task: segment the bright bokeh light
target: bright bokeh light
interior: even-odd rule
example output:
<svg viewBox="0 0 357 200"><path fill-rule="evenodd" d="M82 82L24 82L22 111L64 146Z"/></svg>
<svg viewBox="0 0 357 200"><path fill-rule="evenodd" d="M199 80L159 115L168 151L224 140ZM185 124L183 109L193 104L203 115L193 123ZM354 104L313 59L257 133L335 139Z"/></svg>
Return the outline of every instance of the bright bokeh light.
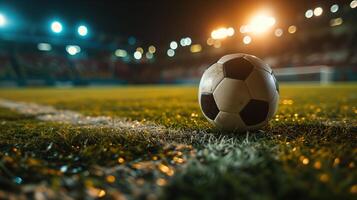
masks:
<svg viewBox="0 0 357 200"><path fill-rule="evenodd" d="M228 36L227 31L227 29L225 28L221 28L217 29L211 32L211 37L214 39L224 39Z"/></svg>
<svg viewBox="0 0 357 200"><path fill-rule="evenodd" d="M332 26L332 27L341 25L343 23L343 19L339 17L340 18L335 18L330 20L330 26Z"/></svg>
<svg viewBox="0 0 357 200"><path fill-rule="evenodd" d="M183 46L187 46L191 45L192 41L190 37L185 37L186 38L182 38L180 41L180 45Z"/></svg>
<svg viewBox="0 0 357 200"><path fill-rule="evenodd" d="M291 25L290 27L289 25L288 32L292 34L296 32L297 31L297 27L295 25Z"/></svg>
<svg viewBox="0 0 357 200"><path fill-rule="evenodd" d="M79 46L75 45L67 45L66 48L67 53L73 56L74 55L75 55L81 52L81 48Z"/></svg>
<svg viewBox="0 0 357 200"><path fill-rule="evenodd" d="M245 33L250 32L256 34L260 34L265 32L275 25L276 21L277 20L273 17L265 13L260 13L256 15L250 20L250 23L240 28L240 32Z"/></svg>
<svg viewBox="0 0 357 200"><path fill-rule="evenodd" d="M122 49L118 49L115 51L115 55L118 57L122 57L122 58L127 56L127 51Z"/></svg>
<svg viewBox="0 0 357 200"><path fill-rule="evenodd" d="M235 32L234 28L233 27L229 27L226 31L228 36L233 36Z"/></svg>
<svg viewBox="0 0 357 200"><path fill-rule="evenodd" d="M173 57L175 55L175 51L173 49L169 49L167 50L167 54L169 57Z"/></svg>
<svg viewBox="0 0 357 200"><path fill-rule="evenodd" d="M281 37L283 34L283 30L280 28L279 28L275 30L274 33L276 37Z"/></svg>
<svg viewBox="0 0 357 200"><path fill-rule="evenodd" d="M147 60L148 59L152 59L153 57L153 53L147 52L146 55Z"/></svg>
<svg viewBox="0 0 357 200"><path fill-rule="evenodd" d="M323 12L323 9L320 7L316 7L313 12L315 16L321 16Z"/></svg>
<svg viewBox="0 0 357 200"><path fill-rule="evenodd" d="M306 19L307 18L311 18L312 17L314 13L313 10L310 9L306 11L305 14Z"/></svg>
<svg viewBox="0 0 357 200"><path fill-rule="evenodd" d="M221 39L225 39L225 38L233 36L235 32L234 28L231 27L227 28L223 27L212 31L211 34L211 38L216 40Z"/></svg>
<svg viewBox="0 0 357 200"><path fill-rule="evenodd" d="M207 45L212 46L214 44L214 40L212 38L208 38L207 41Z"/></svg>
<svg viewBox="0 0 357 200"><path fill-rule="evenodd" d="M142 47L137 47L136 50L137 51L141 53L142 55L144 52L144 51Z"/></svg>
<svg viewBox="0 0 357 200"><path fill-rule="evenodd" d="M213 44L214 48L220 48L221 46L222 45L220 40L215 40Z"/></svg>
<svg viewBox="0 0 357 200"><path fill-rule="evenodd" d="M244 36L243 41L243 43L247 45L248 44L250 44L252 40L250 36Z"/></svg>
<svg viewBox="0 0 357 200"><path fill-rule="evenodd" d="M172 41L170 44L170 48L174 50L177 49L178 45L176 41Z"/></svg>
<svg viewBox="0 0 357 200"><path fill-rule="evenodd" d="M52 22L51 26L51 30L55 33L59 33L62 32L63 28L61 23L57 21L53 21L55 22Z"/></svg>
<svg viewBox="0 0 357 200"><path fill-rule="evenodd" d="M353 0L352 2L351 0L350 7L352 8L356 8L357 6L357 0Z"/></svg>
<svg viewBox="0 0 357 200"><path fill-rule="evenodd" d="M136 60L140 60L142 57L142 53L138 51L135 51L134 53L134 57Z"/></svg>
<svg viewBox="0 0 357 200"><path fill-rule="evenodd" d="M330 11L333 13L336 13L339 9L339 5L337 4L335 4L330 7Z"/></svg>
<svg viewBox="0 0 357 200"><path fill-rule="evenodd" d="M52 50L52 46L48 43L39 43L37 46L38 50L43 51L51 51Z"/></svg>
<svg viewBox="0 0 357 200"><path fill-rule="evenodd" d="M2 14L0 14L0 27L1 27L5 26L7 22L6 17Z"/></svg>
<svg viewBox="0 0 357 200"><path fill-rule="evenodd" d="M193 53L197 53L202 51L202 46L199 44L195 44L190 47L190 51Z"/></svg>
<svg viewBox="0 0 357 200"><path fill-rule="evenodd" d="M151 44L148 48L148 52L151 52L149 53L154 54L156 51L156 47L152 45Z"/></svg>
<svg viewBox="0 0 357 200"><path fill-rule="evenodd" d="M80 25L77 29L78 34L81 36L86 36L88 33L88 28L86 26L82 25Z"/></svg>

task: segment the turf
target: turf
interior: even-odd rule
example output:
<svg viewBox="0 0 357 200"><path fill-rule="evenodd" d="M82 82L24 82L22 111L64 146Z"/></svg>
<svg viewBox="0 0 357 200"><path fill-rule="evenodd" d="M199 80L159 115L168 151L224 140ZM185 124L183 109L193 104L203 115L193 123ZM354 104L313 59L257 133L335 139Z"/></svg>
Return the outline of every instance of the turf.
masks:
<svg viewBox="0 0 357 200"><path fill-rule="evenodd" d="M357 84L341 84L330 86L304 85L282 85L278 113L267 126L258 131L246 134L230 133L222 133L212 127L202 116L197 103L197 87L160 86L101 88L77 88L63 89L43 88L21 89L0 89L0 98L51 105L57 108L74 110L90 116L102 115L118 117L133 120L154 122L168 128L182 130L182 135L169 136L139 133L135 134L104 128L89 128L40 121L31 116L24 116L5 109L0 109L0 197L41 195L80 198L87 197L130 198L193 199L321 199L355 199L357 195L357 136Z"/></svg>

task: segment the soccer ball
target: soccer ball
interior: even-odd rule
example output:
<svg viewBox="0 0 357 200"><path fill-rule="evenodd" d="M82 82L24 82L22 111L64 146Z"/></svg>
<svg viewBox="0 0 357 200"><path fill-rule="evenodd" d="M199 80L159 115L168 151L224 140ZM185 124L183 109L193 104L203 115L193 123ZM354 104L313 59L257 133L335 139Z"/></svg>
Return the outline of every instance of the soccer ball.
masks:
<svg viewBox="0 0 357 200"><path fill-rule="evenodd" d="M228 131L240 131L255 130L268 123L269 119L276 113L278 105L279 95L279 87L272 70L269 66L260 59L252 55L239 53L224 56L206 70L201 79L199 87L199 103L204 116L214 125L220 129Z"/></svg>

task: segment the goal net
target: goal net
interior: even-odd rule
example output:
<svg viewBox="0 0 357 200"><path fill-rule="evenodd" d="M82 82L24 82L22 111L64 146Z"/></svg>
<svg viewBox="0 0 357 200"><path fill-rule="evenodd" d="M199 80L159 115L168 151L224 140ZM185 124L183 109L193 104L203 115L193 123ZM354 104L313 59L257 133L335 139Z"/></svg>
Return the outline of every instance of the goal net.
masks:
<svg viewBox="0 0 357 200"><path fill-rule="evenodd" d="M276 77L279 81L286 82L313 82L323 84L328 84L332 82L333 80L334 69L331 67L323 65L318 65L320 66L306 66L296 67L278 68L274 69L274 73Z"/></svg>

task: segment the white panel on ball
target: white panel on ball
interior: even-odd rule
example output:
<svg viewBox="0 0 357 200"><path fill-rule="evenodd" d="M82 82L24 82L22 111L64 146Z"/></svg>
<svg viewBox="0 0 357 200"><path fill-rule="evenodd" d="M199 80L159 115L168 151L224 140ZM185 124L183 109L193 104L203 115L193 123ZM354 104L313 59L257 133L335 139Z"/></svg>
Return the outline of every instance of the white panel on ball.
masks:
<svg viewBox="0 0 357 200"><path fill-rule="evenodd" d="M200 82L199 89L200 90L199 94L204 93L213 93L214 90L219 83L224 77L224 74L222 65L218 63L215 63L206 70L203 75Z"/></svg>
<svg viewBox="0 0 357 200"><path fill-rule="evenodd" d="M215 123L220 129L225 130L231 131L234 130L243 130L245 129L245 125L240 118L241 117L237 114L220 111L215 120L214 121Z"/></svg>
<svg viewBox="0 0 357 200"><path fill-rule="evenodd" d="M214 98L218 107L220 111L223 111L233 113L239 113L240 110L247 104L250 99L251 98L247 87L244 81L233 79L228 78L224 78L219 84L216 88L213 93Z"/></svg>
<svg viewBox="0 0 357 200"><path fill-rule="evenodd" d="M272 100L276 92L275 82L271 74L264 70L260 70L255 68L245 81L247 85L252 98L255 99L260 100L264 100L268 101Z"/></svg>

